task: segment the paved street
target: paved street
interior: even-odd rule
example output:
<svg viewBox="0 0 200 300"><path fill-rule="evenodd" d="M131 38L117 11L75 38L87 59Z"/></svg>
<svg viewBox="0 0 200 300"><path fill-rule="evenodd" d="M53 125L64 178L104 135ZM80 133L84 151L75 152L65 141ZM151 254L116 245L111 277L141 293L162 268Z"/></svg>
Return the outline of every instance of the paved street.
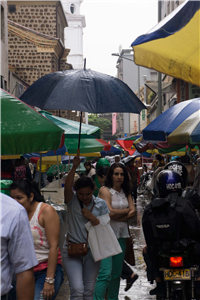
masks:
<svg viewBox="0 0 200 300"><path fill-rule="evenodd" d="M119 300L145 300L156 299L155 296L150 296L149 291L154 287L149 284L146 278L145 264L143 260L142 249L145 243L141 227L141 221L143 210L148 201L149 200L141 196L138 199L137 210L137 214L134 219L131 225L131 233L133 237L134 241L134 245L136 261L136 266L132 268L139 276L138 280L134 284L131 289L127 292L123 291L126 285L126 280L121 280L119 296ZM67 276L66 276L63 284L56 299L57 300L70 300L69 291L69 286Z"/></svg>

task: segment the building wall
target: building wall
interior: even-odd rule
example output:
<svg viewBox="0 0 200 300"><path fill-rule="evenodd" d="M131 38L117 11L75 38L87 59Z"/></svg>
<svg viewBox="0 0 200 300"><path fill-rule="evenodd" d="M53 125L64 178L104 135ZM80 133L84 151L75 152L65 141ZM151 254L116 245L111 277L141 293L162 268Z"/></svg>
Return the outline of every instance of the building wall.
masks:
<svg viewBox="0 0 200 300"><path fill-rule="evenodd" d="M7 24L7 1L1 1L1 69L0 67L1 73L1 88L6 89L7 91L8 87L8 43Z"/></svg>
<svg viewBox="0 0 200 300"><path fill-rule="evenodd" d="M53 37L57 37L61 39L64 44L64 27L66 27L66 24L63 19L59 8L58 10L58 5L59 1L8 1L8 19L12 20L13 22L17 23L34 30Z"/></svg>
<svg viewBox="0 0 200 300"><path fill-rule="evenodd" d="M80 8L82 1L83 0L74 0L76 1L68 0L63 0L62 2L63 4L65 15L67 19L68 25L69 26L65 28L65 47L71 49L71 50L68 57L68 61L73 65L74 69L79 69L83 68L83 29L86 25L85 20L85 16L81 15L80 14Z"/></svg>
<svg viewBox="0 0 200 300"><path fill-rule="evenodd" d="M181 4L185 1L161 1L161 19L163 19L168 15Z"/></svg>
<svg viewBox="0 0 200 300"><path fill-rule="evenodd" d="M138 67L134 62L133 51L130 49L122 49L120 53L121 57L120 56L117 62L117 77L126 83L130 88L137 96L138 92L138 80L140 87L140 100L144 103L144 76L146 76L146 80L157 81L157 72L153 70L142 67ZM138 134L138 114L126 113L123 116L123 121L124 125L118 128L123 129L123 133L121 130L117 130L118 137L124 137L124 135L134 135ZM141 112L140 117L140 131L147 126L147 112L146 110L145 115L145 121L144 118L144 113ZM122 121L118 119L121 118L117 113L117 119L118 123Z"/></svg>
<svg viewBox="0 0 200 300"><path fill-rule="evenodd" d="M36 45L13 33L9 33L8 51L9 57L9 64L12 68L15 76L10 76L11 80L11 89L15 90L19 83L18 82L14 83L14 77L19 78L29 85L33 84L36 80L45 75L60 70L65 70L72 69L71 65L67 63L66 57L69 51L64 48L64 29L67 25L67 23L62 6L60 1L8 1L8 19L16 23L35 31L37 32L30 32L31 35L34 35L34 39L37 39L37 33L41 40L46 38L40 34L47 35L54 38L53 42L60 43L56 38L62 39L61 40L59 56L58 52L46 49L45 52L41 52ZM52 110L51 113L58 116L77 121L79 121L79 116L76 111L58 110Z"/></svg>

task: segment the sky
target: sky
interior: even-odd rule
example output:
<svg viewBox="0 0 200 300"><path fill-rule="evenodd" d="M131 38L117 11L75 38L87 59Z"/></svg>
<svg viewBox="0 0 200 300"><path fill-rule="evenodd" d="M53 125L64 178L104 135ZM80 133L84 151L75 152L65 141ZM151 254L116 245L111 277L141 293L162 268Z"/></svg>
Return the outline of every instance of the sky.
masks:
<svg viewBox="0 0 200 300"><path fill-rule="evenodd" d="M81 15L85 15L86 25L84 29L83 42L83 54L86 59L86 67L96 71L108 74L116 77L117 72L116 67L117 57L110 54L115 53L119 53L119 46L121 45L123 49L130 49L130 45L138 36L146 33L158 23L158 0L83 0L81 7Z"/></svg>

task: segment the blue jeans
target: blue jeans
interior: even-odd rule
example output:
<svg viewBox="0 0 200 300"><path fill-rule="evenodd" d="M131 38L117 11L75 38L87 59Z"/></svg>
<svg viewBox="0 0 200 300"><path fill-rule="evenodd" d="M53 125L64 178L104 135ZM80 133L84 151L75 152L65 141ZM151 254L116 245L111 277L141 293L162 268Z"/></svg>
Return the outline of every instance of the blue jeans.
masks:
<svg viewBox="0 0 200 300"><path fill-rule="evenodd" d="M35 281L35 293L34 300L39 300L40 296L40 292L44 289L43 288L45 281L47 270L48 269L45 269L34 273ZM54 281L55 294L51 299L51 300L55 300L55 299L62 284L64 279L64 275L62 265L58 264L57 265L55 273L55 283ZM12 283L13 287L9 293L10 298L8 299L15 300L16 300L16 279L15 277Z"/></svg>
<svg viewBox="0 0 200 300"><path fill-rule="evenodd" d="M66 240L63 247L63 255L62 259L64 267L68 277L70 288L70 300L93 300L93 293L95 286L97 276L99 271L101 261L95 262L93 258L90 249L87 255L85 256L74 258L70 258L68 255L68 246Z"/></svg>
<svg viewBox="0 0 200 300"><path fill-rule="evenodd" d="M47 185L47 177L46 172L41 172L41 186L44 187ZM36 171L35 175L35 179L34 177L36 183L39 184L39 171Z"/></svg>

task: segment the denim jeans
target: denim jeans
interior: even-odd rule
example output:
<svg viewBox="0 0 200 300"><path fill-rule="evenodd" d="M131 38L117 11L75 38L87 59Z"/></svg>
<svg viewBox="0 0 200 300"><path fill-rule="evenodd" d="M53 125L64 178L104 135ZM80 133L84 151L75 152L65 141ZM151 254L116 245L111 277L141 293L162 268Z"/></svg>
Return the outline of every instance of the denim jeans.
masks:
<svg viewBox="0 0 200 300"><path fill-rule="evenodd" d="M85 256L74 258L70 258L68 255L68 246L66 240L63 247L63 255L62 259L64 267L68 277L70 288L70 300L93 300L93 293L96 281L96 278L98 274L100 266L101 261L95 262L93 258L90 249L87 255Z"/></svg>
<svg viewBox="0 0 200 300"><path fill-rule="evenodd" d="M43 269L45 270L39 271L34 273L35 281L35 293L34 300L39 300L40 294L40 293L43 289L43 288L45 281L47 270L48 269ZM62 267L62 265L58 264L56 268L55 275L55 280L54 284L55 292L54 296L50 299L52 300L56 300L55 299L59 291L60 287L62 284L64 279L64 275Z"/></svg>
<svg viewBox="0 0 200 300"><path fill-rule="evenodd" d="M45 281L47 270L48 269L45 269L34 273L35 281L35 293L34 300L39 300L40 296L40 292L44 289L43 288ZM55 275L55 283L54 281L55 294L51 299L51 300L55 300L55 299L62 284L64 279L64 275L62 265L58 264L56 268ZM15 277L12 283L13 287L9 293L9 300L16 300L16 279Z"/></svg>
<svg viewBox="0 0 200 300"><path fill-rule="evenodd" d="M44 187L47 185L47 177L46 172L41 172L41 186ZM34 178L36 183L39 184L39 171L36 171L35 176Z"/></svg>

